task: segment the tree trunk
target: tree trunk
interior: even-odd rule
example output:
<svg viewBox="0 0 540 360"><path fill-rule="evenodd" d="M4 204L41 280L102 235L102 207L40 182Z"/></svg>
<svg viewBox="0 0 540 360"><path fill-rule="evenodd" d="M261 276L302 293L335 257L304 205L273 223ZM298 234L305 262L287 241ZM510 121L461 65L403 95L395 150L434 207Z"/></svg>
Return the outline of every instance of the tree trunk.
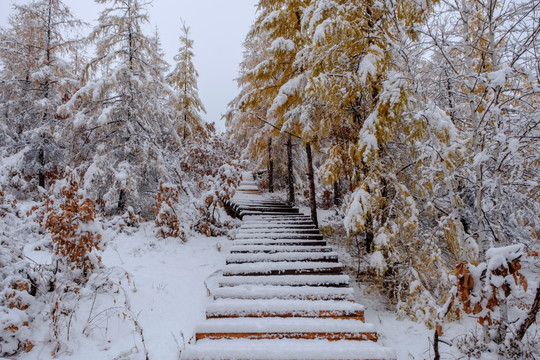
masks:
<svg viewBox="0 0 540 360"><path fill-rule="evenodd" d="M38 176L38 185L43 188L45 188L45 166L44 151L42 147L41 147L38 152L38 159L40 166L40 168Z"/></svg>
<svg viewBox="0 0 540 360"><path fill-rule="evenodd" d="M268 166L268 174L269 188L269 192L272 193L274 192L273 173L273 167L272 146L272 137L269 137L268 146L268 159L269 157Z"/></svg>
<svg viewBox="0 0 540 360"><path fill-rule="evenodd" d="M338 181L334 182L333 187L333 202L334 206L339 207L341 204L341 187L339 179Z"/></svg>
<svg viewBox="0 0 540 360"><path fill-rule="evenodd" d="M292 143L292 137L289 133L287 143L287 149L288 171L288 204L290 205L295 205L294 182L293 164Z"/></svg>
<svg viewBox="0 0 540 360"><path fill-rule="evenodd" d="M540 280L537 285L536 293L534 301L529 311L528 316L522 323L516 334L516 339L521 342L526 332L531 325L536 322L536 317L540 309Z"/></svg>
<svg viewBox="0 0 540 360"><path fill-rule="evenodd" d="M119 196L117 205L117 209L118 213L123 213L125 208L126 198L126 194L124 190L125 189L121 189L119 193Z"/></svg>
<svg viewBox="0 0 540 360"><path fill-rule="evenodd" d="M312 156L312 152L310 143L306 143L306 148L308 167L308 176L310 191L310 198L311 218L316 227L318 227L317 207L316 200L315 184L314 179L314 174Z"/></svg>
<svg viewBox="0 0 540 360"><path fill-rule="evenodd" d="M434 334L434 340L433 344L434 352L434 360L440 360L439 345L439 334L437 330L438 329L435 329Z"/></svg>

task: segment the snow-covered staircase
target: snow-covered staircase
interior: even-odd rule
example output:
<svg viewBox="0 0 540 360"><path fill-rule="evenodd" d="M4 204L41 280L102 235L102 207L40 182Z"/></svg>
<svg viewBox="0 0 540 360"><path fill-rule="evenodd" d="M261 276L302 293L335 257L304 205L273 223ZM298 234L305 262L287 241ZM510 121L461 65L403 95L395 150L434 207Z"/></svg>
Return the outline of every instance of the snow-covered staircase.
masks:
<svg viewBox="0 0 540 360"><path fill-rule="evenodd" d="M336 253L327 245L322 236L309 217L301 214L298 209L262 196L250 174L244 174L244 180L229 206L243 221L228 257L219 286L213 293L214 301L207 307L205 320L197 327L194 343L189 344L182 353L182 359L346 359L395 359L393 350L377 344L378 335L373 325L364 323L364 306L355 303L348 276L342 274L342 266Z"/></svg>

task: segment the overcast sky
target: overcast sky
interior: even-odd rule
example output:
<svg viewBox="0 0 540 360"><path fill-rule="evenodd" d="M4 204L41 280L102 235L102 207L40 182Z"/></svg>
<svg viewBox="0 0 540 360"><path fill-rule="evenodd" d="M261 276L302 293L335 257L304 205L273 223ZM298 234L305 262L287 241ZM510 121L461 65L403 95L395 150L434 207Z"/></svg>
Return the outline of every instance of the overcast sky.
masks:
<svg viewBox="0 0 540 360"><path fill-rule="evenodd" d="M151 27L158 26L167 62L172 65L174 56L180 47L179 38L182 18L191 29L191 37L195 41L194 48L195 57L194 62L199 75L199 94L207 110L207 114L202 116L209 122L216 122L219 129L224 130L224 123L220 120L221 114L225 112L227 104L237 93L237 89L235 79L238 74L238 66L242 56L242 44L249 29L255 18L257 0L153 0L153 5L149 10L151 23ZM94 25L99 13L104 6L95 4L93 0L63 0L77 17ZM26 4L30 0L0 0L0 26L8 26L7 20L12 10L12 4Z"/></svg>

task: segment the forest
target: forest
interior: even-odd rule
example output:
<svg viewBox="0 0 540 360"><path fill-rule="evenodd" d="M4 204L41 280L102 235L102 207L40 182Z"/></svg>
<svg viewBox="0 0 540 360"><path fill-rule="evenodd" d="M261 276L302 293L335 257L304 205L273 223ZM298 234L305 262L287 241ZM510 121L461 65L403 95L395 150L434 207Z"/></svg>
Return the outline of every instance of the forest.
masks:
<svg viewBox="0 0 540 360"><path fill-rule="evenodd" d="M540 356L540 340L536 319L540 304L540 145L540 2L533 0L259 0L255 19L246 37L237 80L238 90L224 111L225 133L203 119L205 107L199 96L192 38L187 23L179 23L178 51L172 65L165 62L159 31L145 33L151 0L94 0L104 8L91 28L75 17L63 0L33 0L25 5L14 5L8 26L0 29L0 356L30 356L45 328L53 355L69 349L71 320L81 311L82 298L94 307L97 294L121 294L101 256L113 245L115 234L133 234L140 228L151 229L158 243L174 239L179 245L208 237L231 237L239 223L225 212L222 205L233 196L243 171L253 171L265 193L306 210L326 237L345 252L349 274L369 291L382 297L395 317L421 323L429 330L436 359L440 348L452 346L456 358L535 358ZM452 338L444 337L449 324L469 321L476 331ZM142 327L125 299L124 321L127 317L145 345ZM29 248L50 253L48 260L40 264L28 257Z"/></svg>

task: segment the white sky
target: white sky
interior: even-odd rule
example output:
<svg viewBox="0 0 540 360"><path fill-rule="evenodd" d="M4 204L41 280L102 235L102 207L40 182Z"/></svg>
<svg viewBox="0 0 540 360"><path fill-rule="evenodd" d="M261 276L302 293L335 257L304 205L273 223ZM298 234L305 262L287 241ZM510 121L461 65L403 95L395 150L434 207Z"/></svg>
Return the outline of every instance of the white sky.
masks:
<svg viewBox="0 0 540 360"><path fill-rule="evenodd" d="M208 113L202 117L209 122L216 122L218 129L224 130L224 124L221 120L221 114L225 112L227 104L237 93L237 89L235 79L238 74L238 65L242 58L242 44L249 29L255 18L257 0L153 0L153 6L149 9L151 25L150 32L157 24L168 63L173 65L173 57L180 46L179 39L182 18L191 29L191 37L194 41L195 66L199 74L198 84L200 97ZM105 6L95 4L93 0L64 0L65 4L69 6L75 15L93 26L101 10ZM12 4L26 4L30 0L0 0L0 26L8 26L7 20L12 11Z"/></svg>

